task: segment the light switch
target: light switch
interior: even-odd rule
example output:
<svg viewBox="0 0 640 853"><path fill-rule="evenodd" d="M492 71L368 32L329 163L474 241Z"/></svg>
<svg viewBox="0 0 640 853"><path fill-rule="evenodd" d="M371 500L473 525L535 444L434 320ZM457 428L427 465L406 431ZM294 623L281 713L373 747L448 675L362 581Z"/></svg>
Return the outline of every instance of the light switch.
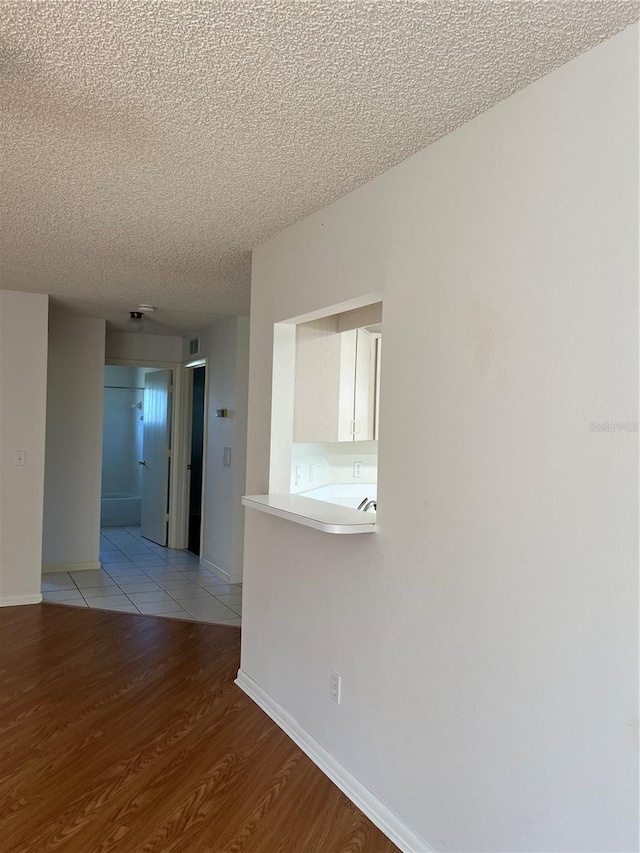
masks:
<svg viewBox="0 0 640 853"><path fill-rule="evenodd" d="M223 450L223 467L227 468L231 468L231 457L232 449L229 447L225 447Z"/></svg>
<svg viewBox="0 0 640 853"><path fill-rule="evenodd" d="M14 454L14 465L19 467L26 466L26 450L16 450Z"/></svg>

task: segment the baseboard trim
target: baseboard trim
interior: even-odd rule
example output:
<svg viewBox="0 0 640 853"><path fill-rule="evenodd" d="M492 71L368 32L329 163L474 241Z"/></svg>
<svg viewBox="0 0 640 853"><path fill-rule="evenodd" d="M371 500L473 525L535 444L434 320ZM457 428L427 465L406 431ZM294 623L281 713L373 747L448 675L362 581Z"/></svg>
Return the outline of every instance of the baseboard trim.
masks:
<svg viewBox="0 0 640 853"><path fill-rule="evenodd" d="M231 584L230 574L213 563L205 558L201 557L200 560L200 565L214 573L226 582Z"/></svg>
<svg viewBox="0 0 640 853"><path fill-rule="evenodd" d="M434 849L415 834L368 789L364 786L305 730L248 675L240 668L235 682L300 748L339 789L404 853L435 853Z"/></svg>
<svg viewBox="0 0 640 853"><path fill-rule="evenodd" d="M42 602L42 597L41 593L36 595L6 596L0 598L0 607L4 607L26 605L38 604Z"/></svg>
<svg viewBox="0 0 640 853"><path fill-rule="evenodd" d="M241 578L236 578L230 573L220 568L210 561L202 557L200 559L200 565L213 572L219 577L229 584L241 583Z"/></svg>
<svg viewBox="0 0 640 853"><path fill-rule="evenodd" d="M51 564L43 564L42 569L43 574L58 572L78 571L87 570L98 570L102 568L101 561L88 561L86 562Z"/></svg>

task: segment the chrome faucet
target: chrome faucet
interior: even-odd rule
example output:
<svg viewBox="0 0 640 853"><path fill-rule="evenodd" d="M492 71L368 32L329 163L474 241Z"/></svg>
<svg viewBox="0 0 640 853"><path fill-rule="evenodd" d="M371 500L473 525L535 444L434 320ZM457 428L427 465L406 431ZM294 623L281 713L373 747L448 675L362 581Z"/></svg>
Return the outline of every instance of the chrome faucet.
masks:
<svg viewBox="0 0 640 853"><path fill-rule="evenodd" d="M369 499L365 497L359 505L357 509L366 512L372 507L377 512L377 500Z"/></svg>

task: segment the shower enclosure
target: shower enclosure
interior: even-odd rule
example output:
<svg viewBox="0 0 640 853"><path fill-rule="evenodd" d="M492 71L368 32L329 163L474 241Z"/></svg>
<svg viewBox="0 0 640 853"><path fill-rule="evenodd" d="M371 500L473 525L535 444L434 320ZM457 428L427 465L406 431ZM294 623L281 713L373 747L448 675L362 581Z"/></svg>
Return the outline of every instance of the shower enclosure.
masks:
<svg viewBox="0 0 640 853"><path fill-rule="evenodd" d="M142 459L143 423L143 401L145 368L113 366L107 365L105 369L101 520L101 527L139 525L141 516L141 497L142 475L141 466L137 463Z"/></svg>

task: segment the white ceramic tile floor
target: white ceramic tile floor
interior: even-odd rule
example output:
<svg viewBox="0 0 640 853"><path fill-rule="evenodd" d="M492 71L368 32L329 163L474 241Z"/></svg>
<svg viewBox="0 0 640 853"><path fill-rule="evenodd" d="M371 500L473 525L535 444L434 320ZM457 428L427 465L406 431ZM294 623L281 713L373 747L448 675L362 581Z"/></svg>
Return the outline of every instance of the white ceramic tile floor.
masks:
<svg viewBox="0 0 640 853"><path fill-rule="evenodd" d="M229 625L241 625L242 586L227 584L212 572L200 567L198 558L186 551L163 548L142 539L139 527L105 528L101 530L101 570L93 570L44 574L41 585L43 600L59 604L125 612L157 615L169 618Z"/></svg>

